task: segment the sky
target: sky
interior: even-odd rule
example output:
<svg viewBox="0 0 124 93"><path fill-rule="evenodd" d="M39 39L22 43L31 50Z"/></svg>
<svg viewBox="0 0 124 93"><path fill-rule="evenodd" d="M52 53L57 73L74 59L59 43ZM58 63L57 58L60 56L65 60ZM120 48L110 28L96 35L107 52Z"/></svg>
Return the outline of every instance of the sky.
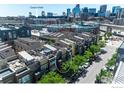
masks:
<svg viewBox="0 0 124 93"><path fill-rule="evenodd" d="M34 15L41 15L41 11L45 11L45 13L49 12L58 13L56 14L60 15L63 13L61 12L66 12L67 7L68 8L73 9L75 6L75 4L0 4L0 14L1 18L3 16L28 16L29 12L32 12L33 16ZM91 8L96 8L97 10L98 11L100 7L100 5L96 4L85 4L87 5L82 4L81 3L80 8L86 7ZM32 6L39 6L37 7L42 6L43 8L44 9L39 9L37 10L37 14L36 14L36 10L29 8ZM112 10L112 6L121 6L123 9L124 5L124 4L122 5L107 5L107 10Z"/></svg>

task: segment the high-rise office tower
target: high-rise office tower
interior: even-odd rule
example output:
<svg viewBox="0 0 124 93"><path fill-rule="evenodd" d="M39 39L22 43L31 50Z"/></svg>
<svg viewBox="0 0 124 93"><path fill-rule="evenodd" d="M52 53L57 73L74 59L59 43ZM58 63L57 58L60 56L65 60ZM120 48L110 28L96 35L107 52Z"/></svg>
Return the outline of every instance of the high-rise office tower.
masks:
<svg viewBox="0 0 124 93"><path fill-rule="evenodd" d="M103 17L105 17L106 12L107 8L107 5L102 5L101 4L100 9L98 13L98 16Z"/></svg>
<svg viewBox="0 0 124 93"><path fill-rule="evenodd" d="M112 9L112 13L117 14L118 14L121 8L120 6L113 6Z"/></svg>
<svg viewBox="0 0 124 93"><path fill-rule="evenodd" d="M81 19L83 20L87 20L89 16L88 9L88 7L84 7L82 10L81 15Z"/></svg>
<svg viewBox="0 0 124 93"><path fill-rule="evenodd" d="M78 3L73 9L72 11L74 16L75 17L80 16L80 5Z"/></svg>
<svg viewBox="0 0 124 93"><path fill-rule="evenodd" d="M107 5L101 5L100 7L100 11L98 12L102 13L105 13L107 9Z"/></svg>
<svg viewBox="0 0 124 93"><path fill-rule="evenodd" d="M69 17L71 13L71 9L69 7L67 10L67 17Z"/></svg>
<svg viewBox="0 0 124 93"><path fill-rule="evenodd" d="M41 14L41 16L45 16L45 11L42 11Z"/></svg>
<svg viewBox="0 0 124 93"><path fill-rule="evenodd" d="M120 18L124 18L124 8L121 8Z"/></svg>
<svg viewBox="0 0 124 93"><path fill-rule="evenodd" d="M84 13L88 13L88 7L84 7L83 12Z"/></svg>
<svg viewBox="0 0 124 93"><path fill-rule="evenodd" d="M110 17L111 11L109 9L107 12L106 10L105 17Z"/></svg>
<svg viewBox="0 0 124 93"><path fill-rule="evenodd" d="M53 17L53 13L51 12L47 12L47 16L51 17L52 15Z"/></svg>
<svg viewBox="0 0 124 93"><path fill-rule="evenodd" d="M96 8L89 8L88 11L89 13L94 14L96 13Z"/></svg>

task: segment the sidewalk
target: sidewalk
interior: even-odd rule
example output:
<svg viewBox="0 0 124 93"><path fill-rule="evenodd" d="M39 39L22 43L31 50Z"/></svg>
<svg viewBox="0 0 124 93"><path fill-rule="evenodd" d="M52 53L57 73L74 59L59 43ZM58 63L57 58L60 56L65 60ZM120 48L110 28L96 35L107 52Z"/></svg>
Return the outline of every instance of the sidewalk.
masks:
<svg viewBox="0 0 124 93"><path fill-rule="evenodd" d="M94 62L93 65L92 65L87 69L88 71L86 75L86 77L82 78L84 77L80 77L79 79L80 80L75 83L94 83L96 78L96 76L100 71L101 69L105 67L105 65L108 61L108 59L110 59L115 52L117 48L121 45L122 41L117 42L117 40L113 45L111 41L109 41L109 44L108 42L105 48L107 51L107 53L105 54L100 55L100 56L102 60L99 62Z"/></svg>

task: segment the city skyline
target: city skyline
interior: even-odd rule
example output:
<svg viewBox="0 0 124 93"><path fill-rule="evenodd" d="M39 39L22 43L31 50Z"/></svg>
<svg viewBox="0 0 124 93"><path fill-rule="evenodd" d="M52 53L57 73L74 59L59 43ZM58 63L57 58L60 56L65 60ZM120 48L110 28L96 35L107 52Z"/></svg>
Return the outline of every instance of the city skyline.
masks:
<svg viewBox="0 0 124 93"><path fill-rule="evenodd" d="M62 12L67 12L67 8L70 8L71 10L72 12L72 10L75 6L77 4L2 4L4 5L0 5L0 10L1 12L0 17L13 16L28 16L30 11L31 13L32 11L33 16L34 14L35 16L36 12L35 10L30 8L32 6L42 6L43 8L44 9L39 9L37 12L39 13L36 15L41 15L41 11L45 11L45 13L50 12L52 12L58 15L62 15ZM83 5L85 4L80 4L80 8L86 7L91 8L96 8L97 12L100 8L100 5L102 4L87 4ZM119 5L113 4L109 5L107 5L107 10L108 10L112 11L112 7L115 6L121 6L123 8L124 5L122 4L123 5L117 4Z"/></svg>

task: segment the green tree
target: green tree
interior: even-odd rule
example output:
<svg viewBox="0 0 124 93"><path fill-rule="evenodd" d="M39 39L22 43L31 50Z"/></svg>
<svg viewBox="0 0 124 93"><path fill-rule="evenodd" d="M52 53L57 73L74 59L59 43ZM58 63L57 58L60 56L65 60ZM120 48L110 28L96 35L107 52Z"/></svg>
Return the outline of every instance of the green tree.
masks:
<svg viewBox="0 0 124 93"><path fill-rule="evenodd" d="M100 75L96 75L96 82L99 83L101 82L101 78Z"/></svg>
<svg viewBox="0 0 124 93"><path fill-rule="evenodd" d="M108 59L108 63L106 65L109 67L114 66L116 62L116 60L117 54L113 54L112 58L109 60Z"/></svg>
<svg viewBox="0 0 124 93"><path fill-rule="evenodd" d="M61 67L61 71L64 72L68 71L70 69L71 61L72 60L67 60L69 61L64 62Z"/></svg>
<svg viewBox="0 0 124 93"><path fill-rule="evenodd" d="M105 47L106 43L105 45L105 41L101 41L101 39L98 43L99 47Z"/></svg>
<svg viewBox="0 0 124 93"><path fill-rule="evenodd" d="M100 52L100 47L97 45L91 45L90 47L90 51L94 54L98 52Z"/></svg>
<svg viewBox="0 0 124 93"><path fill-rule="evenodd" d="M107 61L109 62L105 65L107 65L109 67L113 66L115 64L116 60L115 59L111 59Z"/></svg>
<svg viewBox="0 0 124 93"><path fill-rule="evenodd" d="M116 59L117 57L117 53L113 54L112 58ZM117 52L117 51L116 50L116 52Z"/></svg>
<svg viewBox="0 0 124 93"><path fill-rule="evenodd" d="M84 52L84 58L87 59L88 59L93 56L92 52L91 52L88 50Z"/></svg>
<svg viewBox="0 0 124 93"><path fill-rule="evenodd" d="M63 62L61 69L62 67L62 71L66 72L64 75L68 77L69 75L69 77L76 73L78 70L78 65L77 65L72 61L70 60L68 61L64 63Z"/></svg>
<svg viewBox="0 0 124 93"><path fill-rule="evenodd" d="M106 40L111 36L112 36L112 32L105 32L104 36Z"/></svg>
<svg viewBox="0 0 124 93"><path fill-rule="evenodd" d="M76 65L80 65L82 63L82 59L80 55L76 55L73 59L73 61Z"/></svg>
<svg viewBox="0 0 124 93"><path fill-rule="evenodd" d="M64 80L58 73L54 72L51 72L47 73L47 74L42 76L38 83L64 83Z"/></svg>
<svg viewBox="0 0 124 93"><path fill-rule="evenodd" d="M105 76L107 76L107 71L102 69L101 68L100 77Z"/></svg>
<svg viewBox="0 0 124 93"><path fill-rule="evenodd" d="M100 76L101 77L108 77L108 78L112 76L111 72L110 72L106 70L101 69Z"/></svg>
<svg viewBox="0 0 124 93"><path fill-rule="evenodd" d="M81 64L83 65L84 64L88 61L87 60L85 56L83 56L81 57L82 61ZM92 55L91 54L91 56L92 56Z"/></svg>
<svg viewBox="0 0 124 93"><path fill-rule="evenodd" d="M110 36L112 36L112 32L107 32L108 39Z"/></svg>

